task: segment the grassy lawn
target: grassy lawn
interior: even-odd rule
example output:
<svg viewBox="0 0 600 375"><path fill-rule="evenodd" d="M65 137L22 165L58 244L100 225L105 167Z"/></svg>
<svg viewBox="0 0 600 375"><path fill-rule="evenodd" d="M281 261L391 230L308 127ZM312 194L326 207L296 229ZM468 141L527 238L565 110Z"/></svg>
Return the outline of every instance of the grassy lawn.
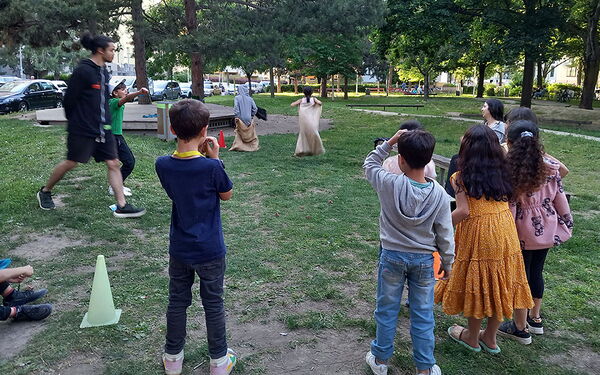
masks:
<svg viewBox="0 0 600 375"><path fill-rule="evenodd" d="M363 358L375 333L373 318L378 246L378 198L363 177L361 165L375 138L394 134L401 118L352 111L344 106L349 103L420 102L416 97L376 97L326 100L322 116L333 120L333 128L321 134L327 153L316 158L294 158L295 134L261 136L259 153L220 153L234 184L234 199L222 204L225 239L229 249L225 299L228 316L229 343L242 358L233 374L290 374L321 373L368 374ZM11 257L16 265L32 264L37 272L31 284L51 290L45 300L54 304L55 313L34 331L24 348L10 360L0 359L0 374L64 373L161 374L159 358L164 346L170 204L156 177L153 163L157 156L171 153L175 145L147 136L126 136L138 162L127 185L135 192L131 202L146 207L149 212L139 220L114 219L107 207L114 202L108 194L104 167L93 163L76 169L54 188L62 207L48 212L39 209L34 194L45 181L52 167L64 157L65 128L45 128L0 116L0 248L0 257ZM500 338L502 353L497 357L467 352L447 338L445 331L451 323L466 323L462 317L446 316L436 307L436 357L445 374L592 374L600 361L600 284L597 275L599 269L600 228L600 143L579 138L543 134L546 150L569 166L571 173L564 181L567 190L575 194L571 204L575 219L575 237L549 254L546 267L546 293L543 311L548 332L526 347ZM87 308L97 254L105 254L116 307L124 310L119 325L81 330L79 325ZM203 312L196 302L188 311L188 336L184 374L208 373ZM437 138L436 153L449 156L457 152L459 138L471 123L434 118L420 119ZM478 113L482 102L472 98L437 97L422 109L402 108L403 113L443 115L449 112ZM413 367L406 309L402 309L393 363L395 374L411 373ZM297 114L288 104L297 97L257 95L254 100L270 113ZM233 96L208 98L211 103L233 105ZM17 327L26 337L30 327L23 323ZM0 336L4 341L7 324L1 323ZM558 124L555 129L570 131Z"/></svg>

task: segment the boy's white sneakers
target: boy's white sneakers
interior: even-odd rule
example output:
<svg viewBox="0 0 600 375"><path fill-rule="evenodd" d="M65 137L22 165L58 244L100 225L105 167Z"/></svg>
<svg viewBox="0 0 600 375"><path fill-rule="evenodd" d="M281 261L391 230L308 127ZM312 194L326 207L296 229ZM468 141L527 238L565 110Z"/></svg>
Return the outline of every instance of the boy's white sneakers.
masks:
<svg viewBox="0 0 600 375"><path fill-rule="evenodd" d="M183 350L179 353L174 355L165 353L163 353L162 357L164 369L166 375L180 375L182 372L182 367L184 356L184 352Z"/></svg>
<svg viewBox="0 0 600 375"><path fill-rule="evenodd" d="M130 188L123 186L123 192L124 196L132 196L132 192ZM114 191L112 187L110 186L109 185L108 190L109 195L114 195Z"/></svg>
<svg viewBox="0 0 600 375"><path fill-rule="evenodd" d="M432 375L442 375L442 372L439 366L437 365L433 365L433 366L430 370L429 374Z"/></svg>
<svg viewBox="0 0 600 375"><path fill-rule="evenodd" d="M370 367L374 375L387 375L388 370L388 366L384 364L377 364L376 361L376 357L372 354L370 350L369 350L366 355L366 362Z"/></svg>

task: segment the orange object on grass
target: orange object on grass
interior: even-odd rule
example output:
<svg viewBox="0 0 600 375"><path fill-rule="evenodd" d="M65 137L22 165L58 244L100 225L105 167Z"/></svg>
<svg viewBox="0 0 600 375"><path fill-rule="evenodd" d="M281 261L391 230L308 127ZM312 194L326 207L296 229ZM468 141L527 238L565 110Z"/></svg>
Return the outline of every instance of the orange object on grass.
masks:
<svg viewBox="0 0 600 375"><path fill-rule="evenodd" d="M219 134L218 143L220 148L225 148L227 147L225 141L223 131L221 130Z"/></svg>
<svg viewBox="0 0 600 375"><path fill-rule="evenodd" d="M439 253L437 251L433 253L434 261L434 276L436 280L440 280L444 275L443 276L443 272L439 272L441 261Z"/></svg>

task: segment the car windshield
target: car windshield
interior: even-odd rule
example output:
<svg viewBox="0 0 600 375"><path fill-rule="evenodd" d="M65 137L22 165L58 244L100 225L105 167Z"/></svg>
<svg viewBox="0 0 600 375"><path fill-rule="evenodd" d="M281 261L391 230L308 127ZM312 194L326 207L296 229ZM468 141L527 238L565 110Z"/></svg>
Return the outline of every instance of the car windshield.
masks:
<svg viewBox="0 0 600 375"><path fill-rule="evenodd" d="M191 88L191 83L180 83L180 86L183 90L184 88L187 89Z"/></svg>
<svg viewBox="0 0 600 375"><path fill-rule="evenodd" d="M167 86L168 82L169 81L154 81L154 88L157 89L163 89Z"/></svg>
<svg viewBox="0 0 600 375"><path fill-rule="evenodd" d="M0 91L15 93L21 92L22 91L27 87L29 83L25 82L13 81L12 82L8 82L0 86Z"/></svg>

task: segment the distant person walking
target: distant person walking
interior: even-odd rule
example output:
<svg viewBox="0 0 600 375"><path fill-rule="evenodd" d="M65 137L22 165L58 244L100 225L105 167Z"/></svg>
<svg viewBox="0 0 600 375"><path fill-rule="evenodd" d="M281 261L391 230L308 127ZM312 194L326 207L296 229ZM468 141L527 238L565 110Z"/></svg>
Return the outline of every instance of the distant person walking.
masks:
<svg viewBox="0 0 600 375"><path fill-rule="evenodd" d="M60 181L67 172L73 169L80 163L87 163L92 156L98 162L105 162L107 166L109 183L115 194L118 208L113 212L114 216L122 218L143 216L146 210L134 207L126 202L123 192L123 181L120 169L115 138L111 131L111 118L109 108L109 74L105 66L106 62L112 62L114 56L115 44L110 38L100 35L96 36L86 33L81 38L81 44L93 54L89 59L83 59L72 73L64 99L64 110L68 121L67 132L67 158L56 166L46 184L37 192L37 197L40 208L47 210L54 209L55 205L52 199L51 191L55 184Z"/></svg>
<svg viewBox="0 0 600 375"><path fill-rule="evenodd" d="M249 95L247 86L243 85L238 85L238 95L234 98L235 134L235 138L232 147L228 150L233 151L243 151L250 152L259 150L259 141L256 134L256 124L254 121L254 116L258 109L254 101Z"/></svg>
<svg viewBox="0 0 600 375"><path fill-rule="evenodd" d="M294 156L302 156L319 155L325 152L319 133L319 125L322 109L322 102L312 97L312 88L306 85L303 89L305 97L290 104L293 107L299 106L299 134L297 142Z"/></svg>

